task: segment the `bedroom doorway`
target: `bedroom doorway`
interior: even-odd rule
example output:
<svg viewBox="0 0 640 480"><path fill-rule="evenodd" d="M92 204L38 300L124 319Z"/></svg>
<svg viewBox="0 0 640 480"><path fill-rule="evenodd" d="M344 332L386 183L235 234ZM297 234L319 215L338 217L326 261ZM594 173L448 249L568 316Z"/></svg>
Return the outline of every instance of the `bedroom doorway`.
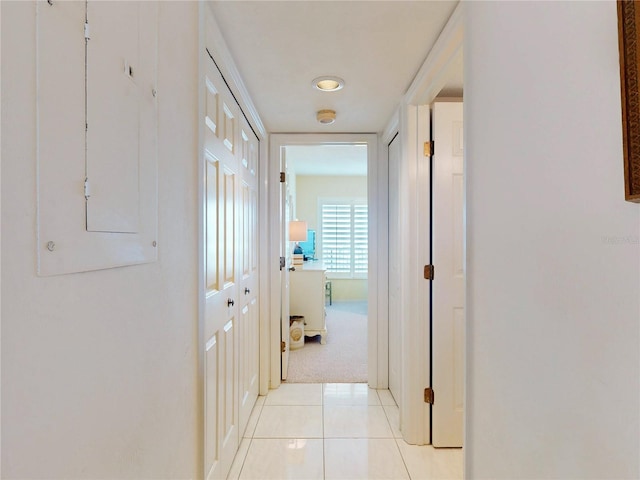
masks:
<svg viewBox="0 0 640 480"><path fill-rule="evenodd" d="M379 298L386 298L386 292L381 295L379 277L387 274L379 269L385 262L380 260L378 211L380 207L377 165L377 134L272 134L270 141L271 178L277 178L286 168L285 181L278 192L271 192L271 209L280 217L279 226L272 229L271 250L275 256L283 257L284 268L272 271L272 285L277 285L271 299L278 307L272 309L271 387L275 388L282 382L363 382L375 388L379 385L379 357L386 359L386 351L380 355L378 332L379 311L386 313L386 307L379 309ZM295 338L290 336L291 317L305 316L304 346L299 346L300 331ZM305 237L297 241L290 241L288 225L290 221L304 224ZM334 361L336 365L322 359L323 355ZM298 246L296 262L294 266L294 250Z"/></svg>
<svg viewBox="0 0 640 480"><path fill-rule="evenodd" d="M283 147L287 165L286 183L290 198L290 220L302 231L290 230L290 240L294 256L289 276L290 349L286 379L287 383L366 383L368 372L367 358L368 248L367 144L332 144L328 145L294 145Z"/></svg>

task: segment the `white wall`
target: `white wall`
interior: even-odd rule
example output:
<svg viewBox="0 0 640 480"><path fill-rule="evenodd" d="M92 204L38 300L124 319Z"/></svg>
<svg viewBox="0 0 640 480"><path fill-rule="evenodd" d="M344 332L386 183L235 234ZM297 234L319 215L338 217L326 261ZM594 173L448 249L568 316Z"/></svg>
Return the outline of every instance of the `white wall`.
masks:
<svg viewBox="0 0 640 480"><path fill-rule="evenodd" d="M320 176L296 175L296 182L297 187L296 198L296 208L299 219L307 221L310 229L319 229L320 223L318 216L319 210L318 201L320 197L356 197L367 198L367 176Z"/></svg>
<svg viewBox="0 0 640 480"><path fill-rule="evenodd" d="M201 463L197 355L197 147L198 5L194 2L160 2L159 13L159 261L151 264L78 274L40 278L36 276L36 203L35 4L31 2L2 2L2 356L2 478L195 478Z"/></svg>
<svg viewBox="0 0 640 480"><path fill-rule="evenodd" d="M639 362L640 290L640 205L624 202L616 7L615 2L467 2L465 25L465 126L467 161L467 307L466 478L638 478L640 474Z"/></svg>

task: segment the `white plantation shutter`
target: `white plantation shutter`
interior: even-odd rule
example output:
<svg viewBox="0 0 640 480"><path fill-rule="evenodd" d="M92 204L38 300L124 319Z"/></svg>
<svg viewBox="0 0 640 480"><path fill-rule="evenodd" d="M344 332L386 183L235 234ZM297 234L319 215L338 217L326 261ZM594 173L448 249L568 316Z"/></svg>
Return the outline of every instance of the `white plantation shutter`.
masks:
<svg viewBox="0 0 640 480"><path fill-rule="evenodd" d="M321 250L323 263L328 273L341 274L345 276L366 276L368 268L368 206L353 200L336 202L326 201L321 201Z"/></svg>
<svg viewBox="0 0 640 480"><path fill-rule="evenodd" d="M356 274L367 274L368 268L368 210L367 205L353 205L353 223L354 227L353 232L353 247L354 261L353 272Z"/></svg>

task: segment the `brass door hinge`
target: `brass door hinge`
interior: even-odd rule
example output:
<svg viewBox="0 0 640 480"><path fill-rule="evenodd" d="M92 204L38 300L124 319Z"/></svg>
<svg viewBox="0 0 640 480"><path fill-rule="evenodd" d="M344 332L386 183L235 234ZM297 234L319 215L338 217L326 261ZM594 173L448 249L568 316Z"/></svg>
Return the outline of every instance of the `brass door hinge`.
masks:
<svg viewBox="0 0 640 480"><path fill-rule="evenodd" d="M424 389L424 402L433 405L434 403L434 393L433 388L429 387Z"/></svg>
<svg viewBox="0 0 640 480"><path fill-rule="evenodd" d="M285 183L286 179L286 175L285 172L280 172L280 183Z"/></svg>
<svg viewBox="0 0 640 480"><path fill-rule="evenodd" d="M434 265L430 264L424 266L424 278L428 280L433 280L434 278Z"/></svg>
<svg viewBox="0 0 640 480"><path fill-rule="evenodd" d="M281 341L281 353L284 353L286 349L286 343L285 341Z"/></svg>
<svg viewBox="0 0 640 480"><path fill-rule="evenodd" d="M434 152L434 141L430 141L428 142L424 142L424 156L427 157L433 156Z"/></svg>

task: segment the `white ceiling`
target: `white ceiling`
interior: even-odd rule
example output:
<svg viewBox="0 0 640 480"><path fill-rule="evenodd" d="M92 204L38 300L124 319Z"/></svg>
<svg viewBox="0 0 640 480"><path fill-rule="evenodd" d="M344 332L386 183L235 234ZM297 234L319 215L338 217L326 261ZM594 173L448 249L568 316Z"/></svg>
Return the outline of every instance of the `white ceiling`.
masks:
<svg viewBox="0 0 640 480"><path fill-rule="evenodd" d="M456 6L458 1L319 1L211 1L210 6L249 93L268 131L293 133L380 132L384 129ZM345 79L345 88L336 92L320 92L311 87L312 79L322 75L335 75ZM337 113L336 123L326 126L316 122L316 112L321 109L334 109ZM446 88L448 95L460 91L462 84L462 66Z"/></svg>

